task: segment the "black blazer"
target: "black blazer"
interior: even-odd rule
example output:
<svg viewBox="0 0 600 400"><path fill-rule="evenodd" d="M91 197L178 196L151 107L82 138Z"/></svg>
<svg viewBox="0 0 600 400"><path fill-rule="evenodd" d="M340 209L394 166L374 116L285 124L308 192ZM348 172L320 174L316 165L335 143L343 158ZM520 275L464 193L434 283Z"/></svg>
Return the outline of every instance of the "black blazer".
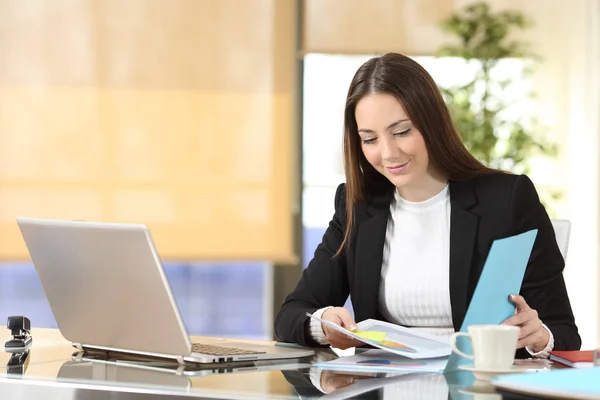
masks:
<svg viewBox="0 0 600 400"><path fill-rule="evenodd" d="M450 230L450 294L453 324L455 331L460 329L492 242L497 239L537 229L538 233L526 271L520 293L554 334L556 351L580 349L581 343L563 278L564 261L557 244L553 227L530 179L524 175L495 173L469 180L449 182L451 207ZM343 306L350 294L356 322L371 318L385 320L378 308L378 297L386 229L394 187L390 185L369 198L365 203L355 206L355 224L350 246L338 258L334 256L343 239L346 223L345 184L338 186L335 198L335 213L313 257L293 292L286 298L276 318L275 333L280 340L313 346L317 345L308 332L309 320L306 315L326 306ZM528 355L521 351L518 356Z"/></svg>

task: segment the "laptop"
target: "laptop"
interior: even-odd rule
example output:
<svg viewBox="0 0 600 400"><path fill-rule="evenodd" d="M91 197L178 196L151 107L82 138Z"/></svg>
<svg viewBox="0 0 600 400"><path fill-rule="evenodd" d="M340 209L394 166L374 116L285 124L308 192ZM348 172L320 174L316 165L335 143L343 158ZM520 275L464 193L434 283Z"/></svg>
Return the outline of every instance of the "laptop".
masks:
<svg viewBox="0 0 600 400"><path fill-rule="evenodd" d="M78 350L92 349L130 353L146 356L175 359L180 363L223 363L308 357L314 354L314 350L215 339L205 343L192 343L182 319L148 228L144 225L45 219L18 217L17 222L61 333Z"/></svg>

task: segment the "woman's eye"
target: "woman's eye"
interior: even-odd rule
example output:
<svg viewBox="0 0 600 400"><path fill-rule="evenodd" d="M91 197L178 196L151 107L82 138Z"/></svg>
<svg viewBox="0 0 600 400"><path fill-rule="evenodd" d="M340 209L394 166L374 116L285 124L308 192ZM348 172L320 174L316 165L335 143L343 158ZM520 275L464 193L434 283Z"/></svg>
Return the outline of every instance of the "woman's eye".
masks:
<svg viewBox="0 0 600 400"><path fill-rule="evenodd" d="M411 130L409 127L408 129L398 132L394 133L395 136L403 136L407 135L410 131Z"/></svg>
<svg viewBox="0 0 600 400"><path fill-rule="evenodd" d="M375 138L372 138L368 139L364 139L362 140L363 144L369 144L374 143L376 139Z"/></svg>

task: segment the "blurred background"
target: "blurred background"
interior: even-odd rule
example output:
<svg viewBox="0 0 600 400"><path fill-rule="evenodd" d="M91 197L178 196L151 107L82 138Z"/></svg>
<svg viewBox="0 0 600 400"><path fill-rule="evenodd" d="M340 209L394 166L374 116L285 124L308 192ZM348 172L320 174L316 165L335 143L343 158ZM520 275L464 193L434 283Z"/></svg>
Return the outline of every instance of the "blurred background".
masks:
<svg viewBox="0 0 600 400"><path fill-rule="evenodd" d="M565 275L584 349L600 345L599 203L600 175L600 3L596 0L465 1L443 0L0 0L0 320L10 315L27 315L35 327L57 327L15 221L17 216L143 223L149 226L190 334L271 339L274 313L300 276L333 214L333 195L338 184L344 181L341 148L344 99L354 71L371 56L391 51L403 53L419 61L439 83L467 147L485 163L531 176L551 217L572 221Z"/></svg>

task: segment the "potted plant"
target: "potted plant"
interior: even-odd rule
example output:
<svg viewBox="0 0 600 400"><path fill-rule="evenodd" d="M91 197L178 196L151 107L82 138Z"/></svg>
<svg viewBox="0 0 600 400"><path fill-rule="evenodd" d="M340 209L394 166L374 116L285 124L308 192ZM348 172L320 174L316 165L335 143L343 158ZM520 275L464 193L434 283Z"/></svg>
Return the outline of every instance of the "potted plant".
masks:
<svg viewBox="0 0 600 400"><path fill-rule="evenodd" d="M466 146L476 157L487 165L518 173L530 173L530 160L536 156L553 157L557 156L557 147L543 136L545 132L532 111L527 111L535 96L527 87L528 78L539 59L528 47L526 43L511 38L512 32L530 27L532 22L521 12L507 10L494 13L486 2L478 2L465 7L442 22L442 28L457 39L454 44L443 46L436 54L441 57L457 57L464 59L473 74L469 81L440 88L452 115L455 124ZM519 70L519 76L501 76L509 64ZM546 201L560 197L558 192L543 193ZM507 92L518 93L517 100L507 97Z"/></svg>

